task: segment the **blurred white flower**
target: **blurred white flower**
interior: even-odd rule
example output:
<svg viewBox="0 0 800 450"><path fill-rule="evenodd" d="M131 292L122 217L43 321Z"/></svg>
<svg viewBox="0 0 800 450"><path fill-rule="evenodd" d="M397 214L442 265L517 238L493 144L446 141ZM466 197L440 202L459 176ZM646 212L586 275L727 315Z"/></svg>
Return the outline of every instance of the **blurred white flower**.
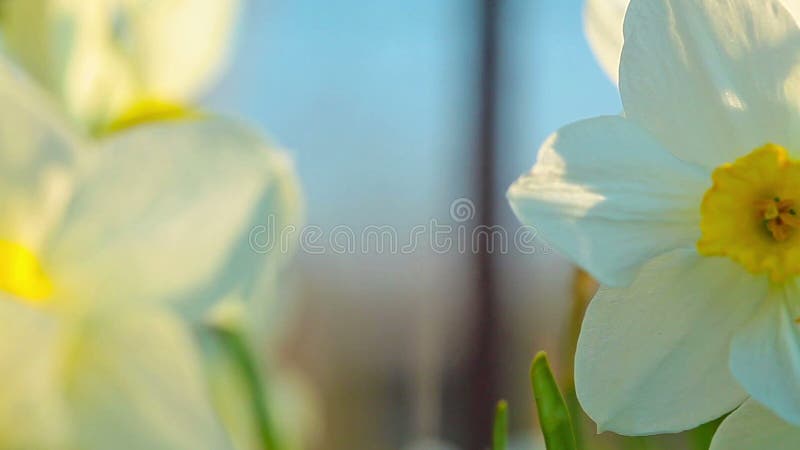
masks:
<svg viewBox="0 0 800 450"><path fill-rule="evenodd" d="M619 65L624 40L623 33L623 23L628 5L631 0L586 0L584 12L585 30L589 43L595 55L606 74L616 83L618 83ZM795 18L800 18L800 0L782 0L783 4Z"/></svg>
<svg viewBox="0 0 800 450"><path fill-rule="evenodd" d="M322 401L315 387L303 373L290 368L282 368L273 372L268 379L266 404L276 423L282 450L301 450L311 448L317 448L322 441L324 426L322 413Z"/></svg>
<svg viewBox="0 0 800 450"><path fill-rule="evenodd" d="M73 119L93 130L103 127L123 114L159 107L154 113L161 114L171 106L190 103L213 83L225 65L239 9L239 0L4 0L0 6L0 22L5 50L61 101Z"/></svg>
<svg viewBox="0 0 800 450"><path fill-rule="evenodd" d="M625 42L619 72L624 116L595 118L563 127L542 146L533 170L510 187L508 198L521 221L536 226L545 239L601 281L604 286L592 301L584 319L576 357L576 388L580 403L601 428L632 435L678 432L717 418L751 397L791 424L800 425L800 284L800 220L796 218L800 202L800 109L800 31L795 20L778 0L631 0L625 21Z"/></svg>
<svg viewBox="0 0 800 450"><path fill-rule="evenodd" d="M258 254L249 247L249 231L275 214L277 227L297 219L295 179L285 155L270 148L250 129L225 120L198 120L149 125L89 143L66 126L36 87L0 63L0 260L0 420L0 447L12 449L225 449L231 446L209 400L207 383L192 329L219 299L235 297L242 304L260 303L269 292L267 284L281 268L282 257ZM264 306L254 306L250 313L263 312Z"/></svg>

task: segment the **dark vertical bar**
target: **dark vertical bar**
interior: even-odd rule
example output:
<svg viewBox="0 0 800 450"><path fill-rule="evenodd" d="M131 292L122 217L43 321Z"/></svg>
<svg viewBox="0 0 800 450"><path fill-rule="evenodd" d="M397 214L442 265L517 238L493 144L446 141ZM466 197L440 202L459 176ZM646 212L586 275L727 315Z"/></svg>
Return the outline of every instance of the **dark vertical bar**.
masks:
<svg viewBox="0 0 800 450"><path fill-rule="evenodd" d="M472 450L484 450L491 442L491 427L494 405L497 400L498 362L497 334L498 326L498 306L495 279L495 270L493 258L489 251L489 241L479 239L474 264L476 270L474 308L475 317L473 350L469 370L470 403L468 430L470 436L468 448ZM479 71L479 121L475 152L477 189L476 196L477 226L493 226L496 222L495 187L495 161L497 86L500 0L479 0L480 16L479 34L480 38Z"/></svg>

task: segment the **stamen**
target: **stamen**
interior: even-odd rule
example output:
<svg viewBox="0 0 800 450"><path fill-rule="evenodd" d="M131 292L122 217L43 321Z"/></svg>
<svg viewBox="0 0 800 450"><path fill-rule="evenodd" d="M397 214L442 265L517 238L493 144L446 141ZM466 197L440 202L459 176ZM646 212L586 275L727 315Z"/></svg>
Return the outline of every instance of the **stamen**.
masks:
<svg viewBox="0 0 800 450"><path fill-rule="evenodd" d="M779 219L785 224L790 226L794 228L800 228L800 220L797 216L790 213L780 213Z"/></svg>
<svg viewBox="0 0 800 450"><path fill-rule="evenodd" d="M782 199L776 196L771 200L765 200L757 201L755 207L764 221L765 226L775 240L781 242L785 241L790 238L793 229L800 228L800 219L794 209L795 201L791 199Z"/></svg>
<svg viewBox="0 0 800 450"><path fill-rule="evenodd" d="M779 216L780 212L776 204L774 203L770 203L765 209L763 212L764 219L768 220L772 220Z"/></svg>

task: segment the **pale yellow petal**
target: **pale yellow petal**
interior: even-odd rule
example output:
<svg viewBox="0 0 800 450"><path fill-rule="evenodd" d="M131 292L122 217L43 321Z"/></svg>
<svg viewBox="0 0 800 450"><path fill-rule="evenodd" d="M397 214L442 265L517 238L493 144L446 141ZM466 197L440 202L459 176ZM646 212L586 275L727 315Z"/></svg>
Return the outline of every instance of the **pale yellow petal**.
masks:
<svg viewBox="0 0 800 450"><path fill-rule="evenodd" d="M222 450L230 448L230 444L212 408L203 369L193 335L188 327L167 311L119 308L97 315L89 315L77 325L69 343L69 353L65 363L64 383L76 434L76 448L88 450Z"/></svg>
<svg viewBox="0 0 800 450"><path fill-rule="evenodd" d="M105 302L132 299L136 302L178 302L201 313L214 302L232 294L247 299L260 295L265 281L261 275L278 269L292 248L280 245L280 234L298 219L299 203L296 186L297 180L288 157L247 126L219 118L184 122L161 123L132 129L101 142L94 151L97 156L96 163L83 177L63 222L50 237L43 259L52 270L54 282L70 291L95 296ZM267 231L263 248L251 241L252 235L261 226Z"/></svg>
<svg viewBox="0 0 800 450"><path fill-rule="evenodd" d="M73 118L90 130L100 129L142 98L152 98L179 103L192 102L214 82L224 68L231 46L240 0L8 0L3 2L4 48L59 99Z"/></svg>

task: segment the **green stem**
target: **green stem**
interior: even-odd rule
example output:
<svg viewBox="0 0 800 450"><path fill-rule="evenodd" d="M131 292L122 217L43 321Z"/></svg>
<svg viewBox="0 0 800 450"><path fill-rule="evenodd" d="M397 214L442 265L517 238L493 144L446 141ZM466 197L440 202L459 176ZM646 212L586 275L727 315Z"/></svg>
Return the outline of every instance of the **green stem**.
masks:
<svg viewBox="0 0 800 450"><path fill-rule="evenodd" d="M691 450L708 450L710 446L714 434L724 418L724 417L718 419L702 425L688 432L688 437Z"/></svg>
<svg viewBox="0 0 800 450"><path fill-rule="evenodd" d="M623 448L625 450L648 450L651 448L650 443L650 438L642 436L637 437L624 437Z"/></svg>
<svg viewBox="0 0 800 450"><path fill-rule="evenodd" d="M583 422L584 422L583 412L578 400L574 385L570 385L564 393L566 404L572 420L573 430L576 442L576 450L583 450L585 447L585 438L583 432L584 426Z"/></svg>
<svg viewBox="0 0 800 450"><path fill-rule="evenodd" d="M564 388L564 395L572 420L577 449L581 450L585 447L583 429L584 418L582 410L577 399L574 382L574 357L584 315L589 302L597 289L598 284L587 272L580 268L574 268L572 284L572 302L564 343L563 354L568 355L565 366L564 375L561 383Z"/></svg>
<svg viewBox="0 0 800 450"><path fill-rule="evenodd" d="M212 330L225 350L241 371L251 400L250 406L257 428L259 439L262 445L262 450L279 450L278 440L274 428L273 421L266 405L266 395L262 378L256 362L245 341L239 333L214 326Z"/></svg>

